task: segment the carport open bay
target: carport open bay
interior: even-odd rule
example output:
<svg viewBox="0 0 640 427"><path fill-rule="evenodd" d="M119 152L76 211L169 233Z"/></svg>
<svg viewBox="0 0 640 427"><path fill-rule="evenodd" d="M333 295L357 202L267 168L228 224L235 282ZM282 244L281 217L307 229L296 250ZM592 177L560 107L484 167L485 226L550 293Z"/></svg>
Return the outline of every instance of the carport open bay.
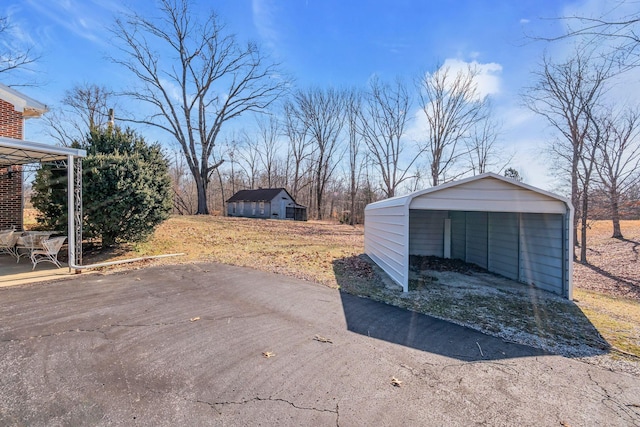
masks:
<svg viewBox="0 0 640 427"><path fill-rule="evenodd" d="M452 324L301 281L252 270L212 264L155 267L102 276L92 275L51 283L0 289L0 425L458 425L485 424L498 425L640 425L640 378L612 372L579 361L543 353L528 347L512 344ZM399 386L392 385L392 378L399 380Z"/></svg>

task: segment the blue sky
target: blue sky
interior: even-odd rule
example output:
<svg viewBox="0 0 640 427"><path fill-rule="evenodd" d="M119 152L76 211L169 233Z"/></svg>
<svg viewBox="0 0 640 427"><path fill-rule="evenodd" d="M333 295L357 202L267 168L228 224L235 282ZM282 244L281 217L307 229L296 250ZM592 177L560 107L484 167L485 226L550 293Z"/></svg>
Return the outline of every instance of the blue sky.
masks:
<svg viewBox="0 0 640 427"><path fill-rule="evenodd" d="M545 36L563 34L563 22L550 18L573 15L593 15L610 8L614 1L594 0L569 1L553 0L437 0L230 0L217 2L200 0L194 5L204 14L212 6L240 40L255 40L294 77L299 86L364 86L373 74L389 80L399 76L409 80L444 63L454 66L475 61L482 71L481 90L493 96L496 115L503 124L502 144L506 152L516 154L511 164L524 174L528 183L552 190L540 149L551 134L542 121L520 105L520 97L525 87L531 84L531 71L538 66L543 51L560 57L567 51L567 43L534 42L527 35ZM144 14L154 14L154 1L84 0L4 0L0 12L9 18L14 27L14 36L35 43L44 56L35 67L41 86L22 90L28 95L50 106L57 105L67 89L79 83L95 83L117 90L127 83L128 75L105 58L113 52L109 27L114 17L130 8ZM34 120L27 122L26 139L46 142L40 123ZM163 134L154 138L163 143Z"/></svg>

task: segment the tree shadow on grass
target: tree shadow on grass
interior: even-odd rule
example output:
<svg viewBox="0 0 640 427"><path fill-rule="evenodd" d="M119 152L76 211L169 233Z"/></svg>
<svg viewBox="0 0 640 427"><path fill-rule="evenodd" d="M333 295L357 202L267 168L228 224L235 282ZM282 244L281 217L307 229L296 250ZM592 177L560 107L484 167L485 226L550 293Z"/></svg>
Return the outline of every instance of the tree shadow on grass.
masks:
<svg viewBox="0 0 640 427"><path fill-rule="evenodd" d="M635 299L640 299L640 284L636 281L628 279L612 273L598 266L588 263L582 263L582 265L596 273L612 280L615 281L615 286L621 294L623 294L627 297Z"/></svg>
<svg viewBox="0 0 640 427"><path fill-rule="evenodd" d="M483 292L478 292L478 286L452 286L442 283L428 281L405 294L366 254L335 260L332 266L338 283L348 330L363 335L420 350L466 361L495 360L553 354L584 357L608 353L610 347L575 303L517 283L510 289L487 289ZM515 344L516 341L533 345Z"/></svg>

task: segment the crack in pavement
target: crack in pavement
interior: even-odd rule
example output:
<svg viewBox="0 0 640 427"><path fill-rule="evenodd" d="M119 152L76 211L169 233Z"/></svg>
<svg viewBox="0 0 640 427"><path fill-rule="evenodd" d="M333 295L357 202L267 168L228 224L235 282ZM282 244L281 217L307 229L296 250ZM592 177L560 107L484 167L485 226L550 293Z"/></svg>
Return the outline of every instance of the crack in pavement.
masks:
<svg viewBox="0 0 640 427"><path fill-rule="evenodd" d="M320 412L326 412L338 414L338 407L336 410L326 409L321 409L313 407L305 407L296 405L295 403L285 399L279 398L274 398L270 396L266 398L258 396L249 399L245 399L238 402L234 401L216 402L211 402L197 401L201 403L205 403L216 406L219 405L241 405L252 402L258 401L281 402L286 403L290 405L296 409L304 410L308 410Z"/></svg>
<svg viewBox="0 0 640 427"><path fill-rule="evenodd" d="M288 404L294 408L299 410L303 410L319 412L332 413L336 415L336 426L339 427L339 405L337 402L335 410L327 409L321 409L313 407L309 407L299 406L288 400L280 398L274 398L270 396L266 398L257 396L250 399L246 399L239 401L210 402L198 400L195 402L200 403L207 404L219 414L223 414L218 410L217 406L232 405L242 405L253 402L280 402Z"/></svg>
<svg viewBox="0 0 640 427"><path fill-rule="evenodd" d="M215 411L218 415L222 415L222 413L218 408L218 406L232 405L242 405L253 402L280 402L288 404L294 408L300 410L304 410L325 413L332 413L336 415L336 427L339 427L339 404L336 403L336 410L326 409L321 409L313 407L308 407L300 406L291 401L280 398L274 398L270 396L266 398L258 396L248 399L244 399L240 401L230 401L214 402L198 399L190 399L171 392L165 392L145 387L149 392L157 394L168 394L188 402L203 404L208 406Z"/></svg>
<svg viewBox="0 0 640 427"><path fill-rule="evenodd" d="M609 390L602 385L595 379L593 378L590 369L587 373L589 380L599 388L601 392L594 391L602 397L601 402L605 407L607 407L620 417L626 416L635 426L640 426L640 411L632 409L638 407L639 405L628 404L620 402L619 400L610 394Z"/></svg>

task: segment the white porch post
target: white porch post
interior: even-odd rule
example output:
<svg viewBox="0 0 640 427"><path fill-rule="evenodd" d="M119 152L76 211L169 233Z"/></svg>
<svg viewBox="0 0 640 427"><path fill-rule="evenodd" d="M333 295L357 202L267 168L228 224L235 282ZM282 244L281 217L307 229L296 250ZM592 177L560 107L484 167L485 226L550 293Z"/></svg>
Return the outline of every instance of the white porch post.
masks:
<svg viewBox="0 0 640 427"><path fill-rule="evenodd" d="M74 185L75 181L74 176L74 157L70 154L67 159L67 179L68 187L67 185L68 219L68 260L69 272L73 271L71 266L75 264L75 210L75 202L74 198L75 194L75 189Z"/></svg>

